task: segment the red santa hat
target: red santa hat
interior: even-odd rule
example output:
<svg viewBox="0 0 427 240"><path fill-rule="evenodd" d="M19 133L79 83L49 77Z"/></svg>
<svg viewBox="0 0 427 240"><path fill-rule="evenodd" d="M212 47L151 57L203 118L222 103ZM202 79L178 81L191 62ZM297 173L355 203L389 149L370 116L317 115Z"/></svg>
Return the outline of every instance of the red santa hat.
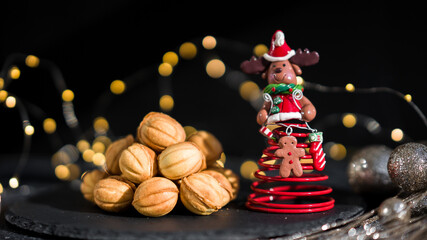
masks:
<svg viewBox="0 0 427 240"><path fill-rule="evenodd" d="M273 62L287 60L293 56L295 55L295 51L289 47L285 41L285 37L284 33L280 30L277 30L274 34L272 38L270 48L268 52L263 55L263 58L271 62Z"/></svg>

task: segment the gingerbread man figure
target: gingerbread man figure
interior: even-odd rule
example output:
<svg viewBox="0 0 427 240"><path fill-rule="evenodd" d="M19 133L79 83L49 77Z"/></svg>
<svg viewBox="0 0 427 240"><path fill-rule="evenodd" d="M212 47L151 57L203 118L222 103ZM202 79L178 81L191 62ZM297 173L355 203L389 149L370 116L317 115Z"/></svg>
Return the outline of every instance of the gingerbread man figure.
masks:
<svg viewBox="0 0 427 240"><path fill-rule="evenodd" d="M274 152L276 157L283 158L280 168L280 176L286 178L290 176L291 170L295 176L299 177L303 175L303 170L299 158L305 155L305 150L301 148L297 148L297 139L292 136L285 136L280 138L278 143L280 148Z"/></svg>

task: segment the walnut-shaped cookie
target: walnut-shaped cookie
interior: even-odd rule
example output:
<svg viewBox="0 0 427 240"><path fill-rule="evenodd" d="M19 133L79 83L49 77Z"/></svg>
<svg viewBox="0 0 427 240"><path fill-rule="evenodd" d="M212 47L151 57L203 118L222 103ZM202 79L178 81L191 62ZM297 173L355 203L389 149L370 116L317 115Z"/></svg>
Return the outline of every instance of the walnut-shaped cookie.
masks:
<svg viewBox="0 0 427 240"><path fill-rule="evenodd" d="M178 121L166 114L155 112L151 112L144 117L137 130L137 140L142 143L146 145L158 153L162 151L167 147L171 145L185 141L186 135L184 129Z"/></svg>
<svg viewBox="0 0 427 240"><path fill-rule="evenodd" d="M291 170L295 176L299 177L303 175L303 170L299 158L305 155L305 149L297 147L297 139L292 136L285 136L280 138L278 143L280 148L274 152L275 156L283 159L280 168L280 176L286 178L290 176Z"/></svg>

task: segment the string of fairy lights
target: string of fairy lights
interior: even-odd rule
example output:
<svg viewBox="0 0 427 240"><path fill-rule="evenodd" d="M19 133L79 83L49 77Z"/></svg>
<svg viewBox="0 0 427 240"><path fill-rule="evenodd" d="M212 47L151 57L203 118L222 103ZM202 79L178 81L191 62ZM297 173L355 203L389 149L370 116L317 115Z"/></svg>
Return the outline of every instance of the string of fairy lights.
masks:
<svg viewBox="0 0 427 240"><path fill-rule="evenodd" d="M8 86L21 77L21 70L16 65L23 62L28 68L44 68L51 73L52 81L61 95L63 116L68 127L71 131L76 140L75 144L64 144L52 155L51 163L57 178L64 181L78 181L82 173L80 159L86 164L96 167L102 168L105 162L105 152L110 143L114 140L111 136L109 122L104 116L96 116L92 123L93 130L90 137L85 136L81 130L74 109L73 101L75 97L73 90L67 88L64 78L59 68L52 62L46 59L41 59L33 55L13 54L6 59L0 74L0 103L5 107L11 109L17 109L20 114L23 128L24 144L17 168L9 180L9 187L16 190L20 185L20 176L29 156L32 135L40 130L34 128L30 121L26 105L33 104L23 102L14 94L8 91ZM191 61L202 51L211 51L218 47L218 42L224 46L229 45L238 46L230 40L206 36L199 41L184 42L174 51L165 52L160 63L157 67L159 86L159 98L158 102L160 110L167 113L171 112L175 105L171 83L174 71L180 61ZM228 66L217 56L206 61L204 66L206 74L211 78L216 79L223 78L229 87L236 90L242 98L257 110L263 105L262 90L258 85L239 70L235 70ZM413 102L410 94L405 95L391 89L385 88L357 89L352 83L348 83L343 87L329 87L304 81L303 77L297 76L298 84L303 84L305 88L321 92L346 92L350 93L383 91L393 93L397 96L402 98L414 108L427 127L426 118ZM373 134L383 131L380 124L371 117L355 113L344 113L339 115L329 116L329 118L340 119L342 125L350 129L360 124ZM39 116L44 133L54 137L57 127L57 121L45 113L37 106L32 105L31 108L39 109ZM346 148L342 143L330 142L324 144L328 157L338 161L344 159L347 154ZM132 81L132 77L122 79L116 79L110 82L108 88L110 97L124 94ZM254 179L253 173L259 168L255 160L247 159L240 165L240 173L243 178ZM252 47L239 42L242 52L246 52L252 48L253 54L259 57L268 51L268 47L262 43ZM390 131L390 136L393 141L399 142L404 140L405 134L402 129L396 128ZM191 126L184 126L185 132L190 133L197 130ZM3 186L0 182L0 193L3 193ZM220 159L225 163L225 153ZM145 71L156 71L150 68Z"/></svg>

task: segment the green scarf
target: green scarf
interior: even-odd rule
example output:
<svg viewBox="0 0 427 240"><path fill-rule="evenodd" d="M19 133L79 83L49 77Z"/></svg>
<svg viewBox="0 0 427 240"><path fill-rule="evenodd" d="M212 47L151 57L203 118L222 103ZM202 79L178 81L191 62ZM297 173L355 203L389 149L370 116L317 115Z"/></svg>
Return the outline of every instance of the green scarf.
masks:
<svg viewBox="0 0 427 240"><path fill-rule="evenodd" d="M294 91L292 90L298 89L302 91L303 91L303 89L302 85L290 84L278 83L280 84L270 84L265 87L263 91L265 93L267 93L271 95L276 94L290 94Z"/></svg>

